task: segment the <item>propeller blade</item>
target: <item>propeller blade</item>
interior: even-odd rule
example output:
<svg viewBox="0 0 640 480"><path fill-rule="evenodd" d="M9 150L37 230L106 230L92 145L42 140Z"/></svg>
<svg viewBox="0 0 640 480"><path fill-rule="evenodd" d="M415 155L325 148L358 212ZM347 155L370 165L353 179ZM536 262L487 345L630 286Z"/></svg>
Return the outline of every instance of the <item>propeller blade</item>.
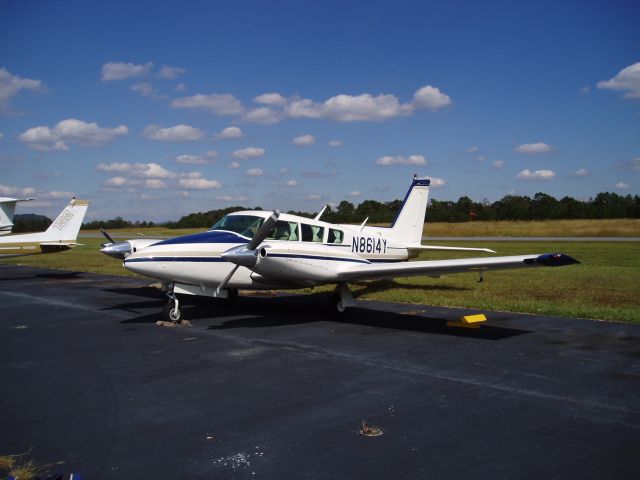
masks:
<svg viewBox="0 0 640 480"><path fill-rule="evenodd" d="M221 257L226 261L233 263L238 266L244 266L248 268L254 267L257 261L258 252L256 250L259 245L268 237L276 223L281 213L279 210L275 210L266 220L247 245L240 245L232 248L222 253ZM222 283L224 285L229 279L225 279ZM235 272L235 268L229 277Z"/></svg>
<svg viewBox="0 0 640 480"><path fill-rule="evenodd" d="M247 250L254 250L268 237L276 223L281 213L277 208L271 215L263 224L251 240L246 246Z"/></svg>
<svg viewBox="0 0 640 480"><path fill-rule="evenodd" d="M100 231L103 235L111 244L115 243L115 242L112 237L108 234L104 228L100 228Z"/></svg>

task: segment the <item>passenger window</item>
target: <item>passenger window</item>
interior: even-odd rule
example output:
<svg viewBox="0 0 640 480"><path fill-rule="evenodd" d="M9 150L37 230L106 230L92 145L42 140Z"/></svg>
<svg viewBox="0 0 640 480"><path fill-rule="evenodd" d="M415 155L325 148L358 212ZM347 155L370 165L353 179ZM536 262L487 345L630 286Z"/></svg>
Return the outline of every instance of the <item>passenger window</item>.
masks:
<svg viewBox="0 0 640 480"><path fill-rule="evenodd" d="M307 242L322 242L324 235L324 227L310 225L302 223L301 225L302 233L302 241Z"/></svg>
<svg viewBox="0 0 640 480"><path fill-rule="evenodd" d="M329 243L339 244L343 243L344 236L342 231L334 229L329 229L328 242Z"/></svg>
<svg viewBox="0 0 640 480"><path fill-rule="evenodd" d="M279 240L298 241L298 224L295 222L277 221L271 233L267 238L272 239Z"/></svg>

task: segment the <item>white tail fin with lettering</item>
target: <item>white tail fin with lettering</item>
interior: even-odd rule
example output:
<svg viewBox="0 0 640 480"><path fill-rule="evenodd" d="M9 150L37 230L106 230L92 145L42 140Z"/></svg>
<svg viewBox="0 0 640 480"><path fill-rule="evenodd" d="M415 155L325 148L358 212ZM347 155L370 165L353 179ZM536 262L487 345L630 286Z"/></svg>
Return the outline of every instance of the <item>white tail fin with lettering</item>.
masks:
<svg viewBox="0 0 640 480"><path fill-rule="evenodd" d="M42 241L51 242L59 242L74 243L77 237L87 209L89 205L88 201L73 198L64 210L58 216L43 234Z"/></svg>
<svg viewBox="0 0 640 480"><path fill-rule="evenodd" d="M388 232L389 236L408 245L420 245L423 234L430 182L429 178L420 178L416 176L413 180L411 185L399 210Z"/></svg>

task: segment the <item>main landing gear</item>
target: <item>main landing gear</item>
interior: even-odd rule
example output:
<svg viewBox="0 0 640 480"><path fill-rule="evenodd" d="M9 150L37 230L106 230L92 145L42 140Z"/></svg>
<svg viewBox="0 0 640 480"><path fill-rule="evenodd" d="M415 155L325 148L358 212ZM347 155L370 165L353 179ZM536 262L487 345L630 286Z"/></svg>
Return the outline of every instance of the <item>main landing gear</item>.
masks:
<svg viewBox="0 0 640 480"><path fill-rule="evenodd" d="M346 283L340 283L336 285L336 289L330 298L330 307L334 309L339 313L342 314L346 312L348 308L357 306L351 291Z"/></svg>

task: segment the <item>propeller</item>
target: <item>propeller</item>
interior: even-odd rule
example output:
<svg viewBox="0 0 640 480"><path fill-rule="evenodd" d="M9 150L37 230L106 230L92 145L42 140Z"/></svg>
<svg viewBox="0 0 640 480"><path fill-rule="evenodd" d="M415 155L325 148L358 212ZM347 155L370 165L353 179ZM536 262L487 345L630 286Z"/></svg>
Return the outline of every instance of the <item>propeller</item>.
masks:
<svg viewBox="0 0 640 480"><path fill-rule="evenodd" d="M277 208L267 219L258 230L248 244L234 247L222 253L221 257L225 260L235 264L235 266L231 271L216 288L215 296L218 296L222 290L227 284L240 266L244 266L251 269L257 262L257 247L268 237L275 225L281 213Z"/></svg>
<svg viewBox="0 0 640 480"><path fill-rule="evenodd" d="M115 242L111 236L107 233L105 229L101 227L100 230L100 231L103 235L108 241L108 243L104 243L100 245L103 247L104 247L110 244L114 244Z"/></svg>
<svg viewBox="0 0 640 480"><path fill-rule="evenodd" d="M114 258L122 260L131 253L132 247L130 243L126 241L122 242L115 242L113 238L108 234L104 228L99 228L103 236L109 241L101 244L101 252L105 254Z"/></svg>

